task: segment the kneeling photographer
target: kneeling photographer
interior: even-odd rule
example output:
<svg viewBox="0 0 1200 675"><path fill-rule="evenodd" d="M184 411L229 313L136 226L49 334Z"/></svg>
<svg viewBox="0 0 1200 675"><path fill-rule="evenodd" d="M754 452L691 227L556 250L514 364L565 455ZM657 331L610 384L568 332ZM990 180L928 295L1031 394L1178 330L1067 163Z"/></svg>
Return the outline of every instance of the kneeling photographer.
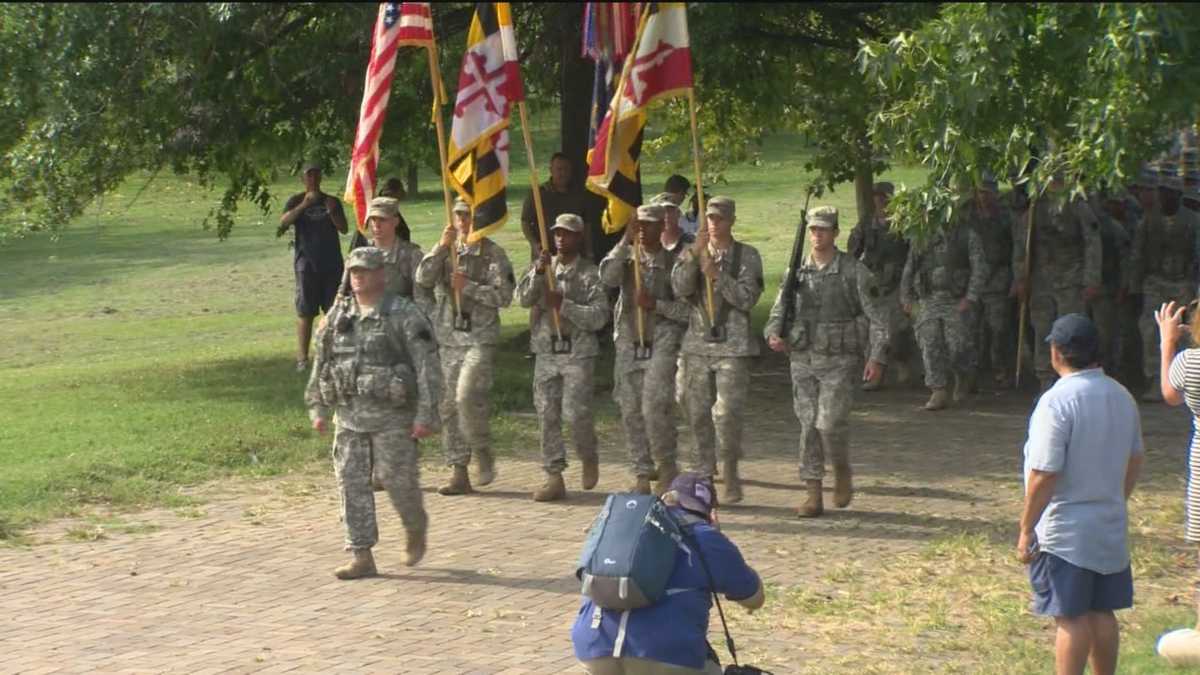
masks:
<svg viewBox="0 0 1200 675"><path fill-rule="evenodd" d="M679 475L662 499L684 534L662 597L648 606L625 610L602 608L586 595L572 629L572 638L576 657L592 675L680 675L690 673L721 674L722 670L706 639L711 608L716 594L720 594L753 612L764 604L763 586L758 574L747 564L737 546L718 530L716 514L717 498L711 478L690 472ZM740 672L760 672L748 669Z"/></svg>

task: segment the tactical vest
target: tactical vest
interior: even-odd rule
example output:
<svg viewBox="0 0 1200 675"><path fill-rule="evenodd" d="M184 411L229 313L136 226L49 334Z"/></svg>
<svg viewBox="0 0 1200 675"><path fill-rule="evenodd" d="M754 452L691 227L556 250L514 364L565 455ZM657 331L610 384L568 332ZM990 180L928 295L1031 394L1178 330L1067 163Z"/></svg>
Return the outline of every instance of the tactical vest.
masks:
<svg viewBox="0 0 1200 675"><path fill-rule="evenodd" d="M943 233L927 250L919 255L915 266L918 273L918 295L923 298L939 293L954 297L964 297L968 288L971 273L968 240L965 228L957 227L948 232Z"/></svg>
<svg viewBox="0 0 1200 675"><path fill-rule="evenodd" d="M825 354L857 354L861 351L856 320L860 312L855 298L857 278L852 268L854 263L850 256L840 253L829 265L839 265L836 273L815 269L807 265L797 271L796 302L796 323L792 338L794 350L810 349L815 352Z"/></svg>
<svg viewBox="0 0 1200 675"><path fill-rule="evenodd" d="M332 387L332 391L324 392L329 400L335 400L344 405L360 397L399 406L407 401L407 383L414 381L412 362L402 337L394 334L390 327L389 316L395 308L396 299L389 295L382 300L377 311L379 320L365 323L360 316L338 315L327 329L333 331L328 355L329 378L322 378L324 386Z"/></svg>
<svg viewBox="0 0 1200 675"><path fill-rule="evenodd" d="M1038 201L1038 219L1035 225L1035 244L1032 263L1040 268L1047 269L1060 266L1069 266L1083 258L1085 246L1082 225L1072 202L1065 202L1057 212L1046 200Z"/></svg>
<svg viewBox="0 0 1200 675"><path fill-rule="evenodd" d="M1143 263L1147 276L1154 276L1172 281L1183 281L1191 279L1196 265L1195 233L1185 214L1181 212L1172 217L1161 215L1150 223L1145 235L1145 250L1143 254Z"/></svg>
<svg viewBox="0 0 1200 675"><path fill-rule="evenodd" d="M877 282L885 294L897 288L901 280L909 246L907 241L887 229L887 225L872 222L867 227L864 237L863 253L861 260L875 275Z"/></svg>

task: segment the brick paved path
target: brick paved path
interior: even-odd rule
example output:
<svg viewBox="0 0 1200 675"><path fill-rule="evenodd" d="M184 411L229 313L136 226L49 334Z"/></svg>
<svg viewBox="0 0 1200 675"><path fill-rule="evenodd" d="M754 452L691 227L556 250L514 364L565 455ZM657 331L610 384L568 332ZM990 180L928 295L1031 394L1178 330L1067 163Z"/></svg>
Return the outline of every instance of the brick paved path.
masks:
<svg viewBox="0 0 1200 675"><path fill-rule="evenodd" d="M402 567L403 532L390 507L381 517L381 544L375 551L382 577L354 582L336 581L330 571L344 561L332 477L326 474L217 486L198 512L159 510L124 517L162 527L147 534L117 534L85 544L63 537L71 522L54 523L33 534L40 543L28 549L0 548L0 672L257 672L548 673L581 672L572 658L568 631L578 605L578 585L570 574L584 531L607 491L625 488L628 477L611 440L598 491L573 493L566 504L534 504L527 493L540 482L536 463L505 459L497 482L477 496L447 498L425 491L431 518L430 552L419 568ZM889 552L914 549L932 537L962 531L1007 532L1017 511L1019 455L1029 405L1025 397L981 395L974 408L931 415L917 412L923 392L887 392L866 397L855 415L855 460L859 490L851 508L811 522L792 517L800 496L792 453L794 434L784 370L777 365L753 378L761 402L748 425L747 502L721 511L723 527L769 583L828 585L827 570L841 560L885 561ZM846 646L816 644L793 632L739 634L741 651L754 662L780 672L837 669L821 659ZM441 470L430 463L422 481L429 487L441 479ZM578 487L578 464L568 469L568 487ZM1185 428L1168 438L1180 446Z"/></svg>

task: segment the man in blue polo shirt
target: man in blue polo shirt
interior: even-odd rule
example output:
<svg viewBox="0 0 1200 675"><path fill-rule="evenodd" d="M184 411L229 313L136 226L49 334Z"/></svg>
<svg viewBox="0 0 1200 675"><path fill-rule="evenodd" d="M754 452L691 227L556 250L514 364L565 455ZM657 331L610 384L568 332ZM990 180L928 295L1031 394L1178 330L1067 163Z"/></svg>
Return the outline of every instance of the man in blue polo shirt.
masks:
<svg viewBox="0 0 1200 675"><path fill-rule="evenodd" d="M575 655L592 675L673 675L722 673L720 666L709 658L707 636L712 587L695 551L679 551L667 587L667 594L658 604L626 612L598 608L585 596L572 630ZM684 541L689 547L698 546L711 574L715 591L753 611L762 606L764 599L762 584L756 572L747 565L737 547L716 528L716 491L710 477L688 472L677 476L663 500L689 536Z"/></svg>
<svg viewBox="0 0 1200 675"><path fill-rule="evenodd" d="M1081 675L1089 660L1096 675L1114 674L1118 658L1119 630L1113 611L1132 607L1133 589L1127 535L1127 501L1137 480L1144 453L1138 408L1131 395L1099 367L1100 343L1096 326L1083 314L1070 314L1057 318L1046 341L1050 346L1051 364L1060 379L1042 395L1032 415L1024 451L1026 491L1017 548L1018 559L1029 566L1035 614L1056 618L1056 674Z"/></svg>

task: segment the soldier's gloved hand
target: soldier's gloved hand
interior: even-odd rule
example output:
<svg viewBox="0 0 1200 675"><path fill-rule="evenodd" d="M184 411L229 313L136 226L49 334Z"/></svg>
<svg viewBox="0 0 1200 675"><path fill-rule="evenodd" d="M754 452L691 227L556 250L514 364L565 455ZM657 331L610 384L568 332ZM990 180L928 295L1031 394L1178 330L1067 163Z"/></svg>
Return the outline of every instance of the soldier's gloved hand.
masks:
<svg viewBox="0 0 1200 675"><path fill-rule="evenodd" d="M1101 295L1101 288L1097 286L1088 286L1083 289L1082 296L1085 301L1090 302Z"/></svg>
<svg viewBox="0 0 1200 675"><path fill-rule="evenodd" d="M328 429L328 422L325 418L321 417L316 417L312 422L312 428L320 434L324 434Z"/></svg>
<svg viewBox="0 0 1200 675"><path fill-rule="evenodd" d="M420 440L434 435L434 431L428 427L422 424L414 424L411 433L411 438L414 440Z"/></svg>
<svg viewBox="0 0 1200 675"><path fill-rule="evenodd" d="M543 249L539 253L538 257L535 262L535 270L537 274L543 274L551 263L551 256L548 250Z"/></svg>
<svg viewBox="0 0 1200 675"><path fill-rule="evenodd" d="M773 351L781 353L787 351L787 346L784 340L778 336L772 335L767 338L768 347Z"/></svg>

